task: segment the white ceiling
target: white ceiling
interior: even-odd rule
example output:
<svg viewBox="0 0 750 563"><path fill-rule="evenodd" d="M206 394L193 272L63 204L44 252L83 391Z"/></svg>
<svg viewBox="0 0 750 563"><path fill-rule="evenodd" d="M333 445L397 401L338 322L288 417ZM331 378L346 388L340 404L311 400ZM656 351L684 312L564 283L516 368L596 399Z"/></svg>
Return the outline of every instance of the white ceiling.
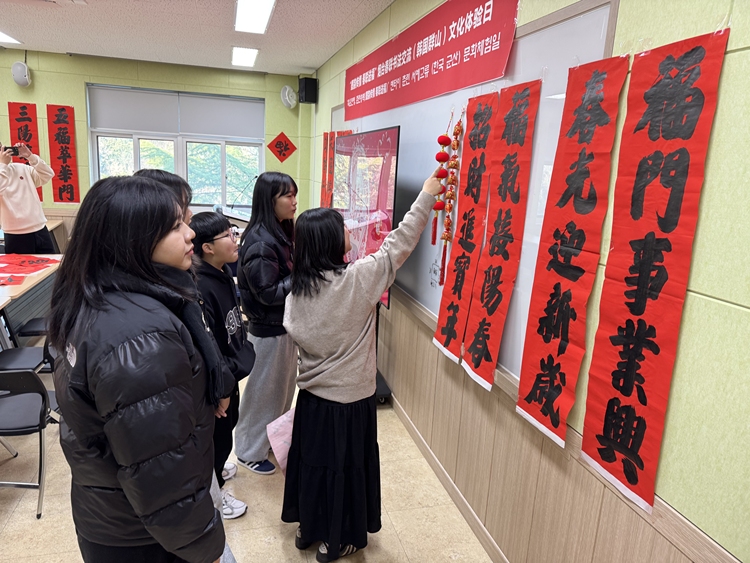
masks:
<svg viewBox="0 0 750 563"><path fill-rule="evenodd" d="M394 1L392 0L277 0L265 35L234 32L235 0L0 0L0 31L20 41L22 45L1 44L8 48L50 52L83 54L127 59L231 69L231 54L233 45L260 49L253 71L292 75L308 74L317 69Z"/></svg>

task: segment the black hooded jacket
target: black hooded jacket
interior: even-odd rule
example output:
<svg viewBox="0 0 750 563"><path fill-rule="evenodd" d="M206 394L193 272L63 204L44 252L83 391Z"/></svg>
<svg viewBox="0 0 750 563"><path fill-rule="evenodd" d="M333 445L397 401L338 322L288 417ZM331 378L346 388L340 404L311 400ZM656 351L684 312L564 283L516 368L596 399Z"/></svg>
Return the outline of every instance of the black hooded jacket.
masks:
<svg viewBox="0 0 750 563"><path fill-rule="evenodd" d="M196 260L197 283L204 303L204 311L207 317L206 321L213 330L214 336L225 363L232 373L237 382L248 376L253 367L255 360L255 353L252 343L247 340L245 329L242 320L236 289L230 270L226 264L221 271L202 260Z"/></svg>
<svg viewBox="0 0 750 563"><path fill-rule="evenodd" d="M188 302L172 290L121 273L115 281L118 289L105 293L105 309L82 314L55 368L55 392L63 415L59 439L72 472L72 511L77 532L89 541L110 546L136 546L156 543L190 563L214 562L222 554L226 542L220 513L215 510L209 492L213 470L213 445L214 409L207 397L207 369L186 325L179 318Z"/></svg>
<svg viewBox="0 0 750 563"><path fill-rule="evenodd" d="M284 305L285 299L291 288L292 254L292 244L280 230L277 235L270 233L264 226L259 225L245 235L239 254L237 275L243 309L249 320L249 332L255 336L262 337L278 336L286 333L283 325Z"/></svg>

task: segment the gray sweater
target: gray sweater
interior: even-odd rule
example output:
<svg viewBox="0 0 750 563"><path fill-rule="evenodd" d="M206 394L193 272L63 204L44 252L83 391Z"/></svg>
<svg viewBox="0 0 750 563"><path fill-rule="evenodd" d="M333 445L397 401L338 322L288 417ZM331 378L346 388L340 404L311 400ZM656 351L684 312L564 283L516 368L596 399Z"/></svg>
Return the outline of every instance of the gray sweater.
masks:
<svg viewBox="0 0 750 563"><path fill-rule="evenodd" d="M311 296L288 294L286 301L283 326L299 346L300 365L297 385L321 398L342 403L351 403L373 395L376 387L376 306L382 294L395 280L396 272L414 249L428 221L435 198L422 190L397 229L390 232L377 252L353 263L338 274L328 271L319 294Z"/></svg>

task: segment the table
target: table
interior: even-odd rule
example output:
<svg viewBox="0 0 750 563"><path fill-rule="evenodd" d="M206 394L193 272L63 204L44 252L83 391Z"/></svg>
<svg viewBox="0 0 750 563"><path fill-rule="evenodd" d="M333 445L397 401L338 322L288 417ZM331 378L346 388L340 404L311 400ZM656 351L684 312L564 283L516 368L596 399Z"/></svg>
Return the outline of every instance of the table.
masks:
<svg viewBox="0 0 750 563"><path fill-rule="evenodd" d="M54 250L59 253L60 251L60 245L55 230L63 225L63 219L51 219L47 221L46 226L51 235ZM63 231L60 231L62 236Z"/></svg>

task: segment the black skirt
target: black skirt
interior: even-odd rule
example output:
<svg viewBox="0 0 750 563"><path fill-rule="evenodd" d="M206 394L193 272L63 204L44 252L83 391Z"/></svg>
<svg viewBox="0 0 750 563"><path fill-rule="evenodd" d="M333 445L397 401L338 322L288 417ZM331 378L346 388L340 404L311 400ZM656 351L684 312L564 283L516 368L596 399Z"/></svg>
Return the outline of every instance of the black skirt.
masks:
<svg viewBox="0 0 750 563"><path fill-rule="evenodd" d="M330 547L351 544L360 549L367 545L367 533L375 533L381 529L381 504L379 451L377 441L377 420L375 396L346 404L322 399L302 389L297 398L291 446L288 457L282 517L284 522L299 522L303 542L325 541ZM337 550L330 548L331 556Z"/></svg>

